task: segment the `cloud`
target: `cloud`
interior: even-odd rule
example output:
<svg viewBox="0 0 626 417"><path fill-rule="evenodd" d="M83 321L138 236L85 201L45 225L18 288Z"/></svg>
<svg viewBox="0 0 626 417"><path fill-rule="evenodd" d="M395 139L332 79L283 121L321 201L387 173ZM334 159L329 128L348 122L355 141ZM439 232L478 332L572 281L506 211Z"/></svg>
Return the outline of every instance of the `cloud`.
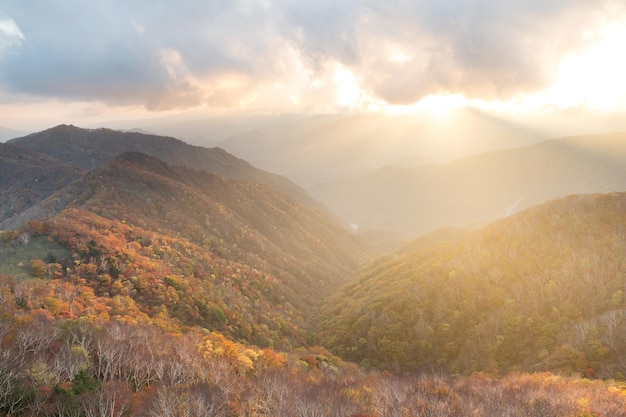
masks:
<svg viewBox="0 0 626 417"><path fill-rule="evenodd" d="M433 93L461 93L471 98L507 98L519 92L535 91L544 87L552 81L561 56L583 45L582 33L585 28L596 23L601 11L603 1L507 1L467 0L463 1L449 0L435 2L407 1L373 3L371 17L361 27L364 62L355 70L373 95L393 103L407 104ZM393 45L401 47L407 59L395 61L387 55Z"/></svg>
<svg viewBox="0 0 626 417"><path fill-rule="evenodd" d="M166 0L128 2L121 0L86 2L79 0L28 2L9 0L0 23L0 86L10 93L35 97L102 102L112 106L139 105L155 110L200 106L233 107L296 103L307 108L325 100L333 100L333 72L338 66L350 70L360 88L372 97L392 103L412 103L432 93L459 93L471 98L507 98L521 92L536 91L551 83L562 55L585 46L584 30L597 24L614 2L603 0L439 0L397 0L383 1L323 0L308 2L293 0L188 1L176 3Z"/></svg>
<svg viewBox="0 0 626 417"><path fill-rule="evenodd" d="M20 45L24 39L24 35L22 33L19 28L12 19L0 19L0 59L2 56L3 52L9 49Z"/></svg>

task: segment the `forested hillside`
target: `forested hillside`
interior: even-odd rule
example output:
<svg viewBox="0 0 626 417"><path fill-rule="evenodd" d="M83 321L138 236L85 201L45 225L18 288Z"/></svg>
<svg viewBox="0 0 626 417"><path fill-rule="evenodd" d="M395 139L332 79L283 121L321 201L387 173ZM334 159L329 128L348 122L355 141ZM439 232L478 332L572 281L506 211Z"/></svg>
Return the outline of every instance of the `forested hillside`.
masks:
<svg viewBox="0 0 626 417"><path fill-rule="evenodd" d="M44 308L57 317L122 318L133 321L158 323L167 328L177 329L195 325L220 332L234 339L262 346L302 347L308 343L313 308L372 254L366 244L319 212L261 184L249 181L227 180L206 172L171 166L157 159L139 153L126 153L61 190L39 205L51 216L24 225L18 230L3 234L2 250L13 254L0 258L0 271L14 272L40 279L19 280L16 291L23 293L21 305L30 310ZM50 253L59 245L68 255L60 259Z"/></svg>
<svg viewBox="0 0 626 417"><path fill-rule="evenodd" d="M514 370L532 372L546 370L591 376L623 378L626 374L626 231L626 193L573 196L530 209L463 237L426 248L419 245L413 250L403 250L379 260L366 268L328 302L322 336L323 344L345 359L370 367L401 371L442 370L446 372L467 374L482 371L503 374Z"/></svg>

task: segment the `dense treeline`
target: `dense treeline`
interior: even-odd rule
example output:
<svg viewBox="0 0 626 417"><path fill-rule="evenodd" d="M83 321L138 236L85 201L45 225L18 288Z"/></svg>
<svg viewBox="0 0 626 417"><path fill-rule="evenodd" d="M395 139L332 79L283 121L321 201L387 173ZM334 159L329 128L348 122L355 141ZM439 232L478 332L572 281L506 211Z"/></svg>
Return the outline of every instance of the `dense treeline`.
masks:
<svg viewBox="0 0 626 417"><path fill-rule="evenodd" d="M232 343L216 333L195 329L183 334L171 334L151 325L131 324L118 321L94 322L88 320L54 319L45 316L19 313L4 286L0 303L0 414L14 416L225 416L236 417L266 416L305 417L311 416L364 417L415 416L487 416L502 415L532 417L552 415L611 417L626 417L626 386L610 382L571 379L548 374L525 375L513 374L499 380L484 376L453 378L438 376L401 376L389 374L367 374L320 349L298 350L288 354Z"/></svg>
<svg viewBox="0 0 626 417"><path fill-rule="evenodd" d="M430 248L400 251L368 267L330 301L324 326L323 344L345 359L370 367L401 371L434 369L454 373L470 373L480 371L502 374L513 370L530 371L549 370L590 376L623 378L626 374L626 262L626 193L588 196L574 196L531 209L452 242L445 242Z"/></svg>

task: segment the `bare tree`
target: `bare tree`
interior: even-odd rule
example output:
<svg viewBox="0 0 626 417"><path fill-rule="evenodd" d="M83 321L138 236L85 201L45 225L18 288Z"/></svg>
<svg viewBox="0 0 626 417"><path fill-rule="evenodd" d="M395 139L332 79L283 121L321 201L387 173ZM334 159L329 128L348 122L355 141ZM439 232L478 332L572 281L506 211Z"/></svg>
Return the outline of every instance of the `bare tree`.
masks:
<svg viewBox="0 0 626 417"><path fill-rule="evenodd" d="M89 364L89 357L87 352L80 346L63 345L52 357L49 362L53 373L55 374L55 382L58 383L64 380L70 380L82 369L88 368Z"/></svg>
<svg viewBox="0 0 626 417"><path fill-rule="evenodd" d="M242 416L252 417L253 416L283 416L287 417L293 415L292 407L295 402L296 396L294 396L295 383L289 379L290 375L283 372L273 371L269 371L258 376L249 387L242 392Z"/></svg>
<svg viewBox="0 0 626 417"><path fill-rule="evenodd" d="M406 411L408 403L410 399L406 383L398 378L387 378L376 388L376 395L374 399L374 406L378 414L391 417L402 417Z"/></svg>
<svg viewBox="0 0 626 417"><path fill-rule="evenodd" d="M173 384L193 384L209 380L209 373L207 365L196 347L199 339L196 335L188 334L176 339L170 343L165 364L166 366L164 375L159 379ZM230 376L222 376L210 379L219 379L225 381L231 380ZM217 371L212 374L217 374Z"/></svg>
<svg viewBox="0 0 626 417"><path fill-rule="evenodd" d="M15 342L23 365L27 357L33 357L41 353L47 352L58 339L59 333L59 328L43 316L35 316L32 322L26 325L20 326L17 329Z"/></svg>
<svg viewBox="0 0 626 417"><path fill-rule="evenodd" d="M113 321L108 323L96 340L95 349L97 360L97 373L103 382L108 382L114 379L122 376L125 358L129 353L130 344L126 342L129 336L127 333L127 326L117 322Z"/></svg>
<svg viewBox="0 0 626 417"><path fill-rule="evenodd" d="M20 403L20 399L17 391L19 389L18 384L20 376L20 366L19 362L14 354L11 350L5 349L0 354L0 406L4 405L5 410L8 412L10 407L15 408L14 402Z"/></svg>
<svg viewBox="0 0 626 417"><path fill-rule="evenodd" d="M148 408L148 415L156 417L180 416L189 417L223 417L229 415L230 411L229 399L220 388L212 384L202 383L191 386L181 385L161 385L156 391Z"/></svg>
<svg viewBox="0 0 626 417"><path fill-rule="evenodd" d="M18 241L24 245L25 246L27 246L29 243L31 239L31 236L29 232L27 231L22 231L18 237Z"/></svg>
<svg viewBox="0 0 626 417"><path fill-rule="evenodd" d="M83 396L81 402L82 410L86 417L122 417L130 408L132 398L132 394L129 387L124 383L118 381L105 384L92 394Z"/></svg>

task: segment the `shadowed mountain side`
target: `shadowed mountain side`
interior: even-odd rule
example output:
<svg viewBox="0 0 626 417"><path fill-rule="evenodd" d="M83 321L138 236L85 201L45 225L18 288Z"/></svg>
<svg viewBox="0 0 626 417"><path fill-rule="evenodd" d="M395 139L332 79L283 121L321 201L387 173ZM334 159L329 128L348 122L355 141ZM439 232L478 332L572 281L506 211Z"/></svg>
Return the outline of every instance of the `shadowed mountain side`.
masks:
<svg viewBox="0 0 626 417"><path fill-rule="evenodd" d="M38 151L82 169L91 170L102 166L121 153L128 151L140 152L157 158L170 164L206 171L230 178L237 178L258 181L295 198L306 205L319 209L323 209L322 205L310 197L307 193L285 177L261 170L219 148L208 148L193 146L174 138L135 132L124 132L108 129L84 129L73 126L62 125L9 141L11 144Z"/></svg>
<svg viewBox="0 0 626 417"><path fill-rule="evenodd" d="M626 324L626 193L572 196L535 207L494 223L478 231L428 247L418 241L363 268L327 305L322 339L326 346L346 359L369 366L398 371L435 370L468 374L484 371L504 374L511 371L547 371L583 374L608 378L620 378L626 373L626 336L622 330Z"/></svg>
<svg viewBox="0 0 626 417"><path fill-rule="evenodd" d="M414 236L445 226L463 226L488 222L550 199L576 193L588 193L626 190L626 133L577 137L547 141L527 147L487 153L440 165L428 165L411 168L388 167L362 176L328 183L311 190L314 195L361 230L376 229L390 230L407 237Z"/></svg>
<svg viewBox="0 0 626 417"><path fill-rule="evenodd" d="M0 143L0 229L18 227L21 222L16 218L13 227L2 226L2 221L19 213L37 204L56 191L64 187L77 178L81 176L84 171L73 167L58 160L37 152L8 144Z"/></svg>

